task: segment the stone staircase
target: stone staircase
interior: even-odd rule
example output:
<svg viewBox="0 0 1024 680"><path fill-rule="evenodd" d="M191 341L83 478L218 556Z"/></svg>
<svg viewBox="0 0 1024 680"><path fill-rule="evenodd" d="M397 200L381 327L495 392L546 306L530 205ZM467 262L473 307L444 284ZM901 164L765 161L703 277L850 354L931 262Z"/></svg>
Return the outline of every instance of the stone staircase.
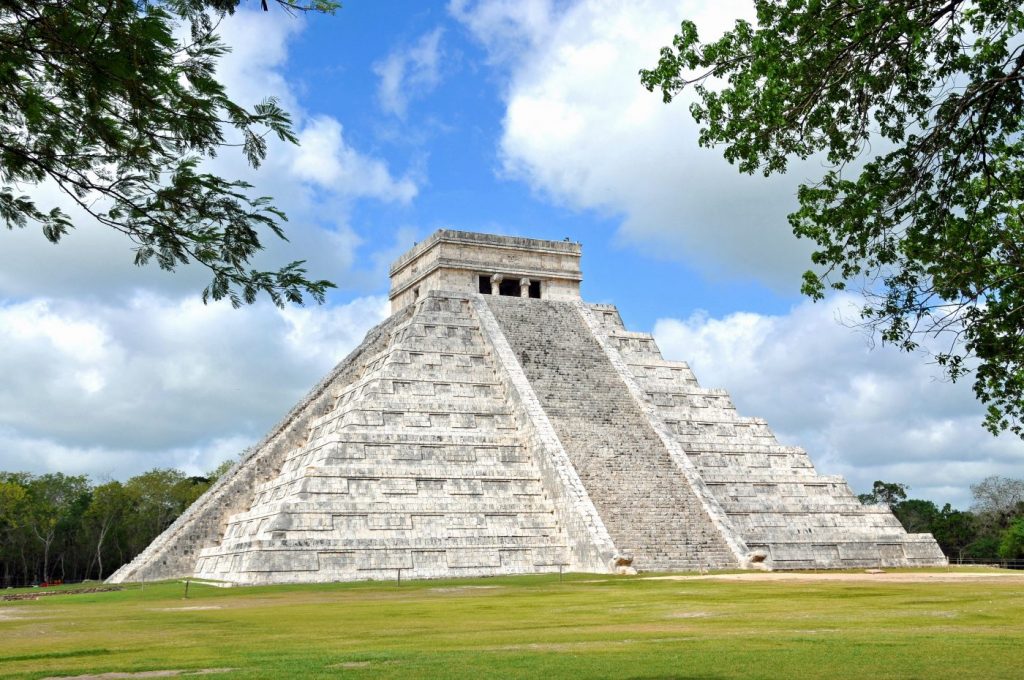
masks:
<svg viewBox="0 0 1024 680"><path fill-rule="evenodd" d="M229 517L221 542L200 552L196 576L246 583L381 579L421 578L557 571L570 564L565 537L532 455L520 436L521 430L466 296L434 294L419 300L408 320L394 329L389 343L367 361L362 375L335 392L332 404L308 423L306 436L285 456L276 475L254 487L251 506Z"/></svg>
<svg viewBox="0 0 1024 680"><path fill-rule="evenodd" d="M686 362L665 361L652 336L625 330L617 310L609 305L588 305L607 344L618 353L665 424L686 453L750 549L764 551L772 568L830 568L876 566L905 566L945 564L945 559L931 535L907 534L888 508L862 505L841 477L818 475L805 450L780 444L763 419L739 416L726 390L701 388Z"/></svg>
<svg viewBox="0 0 1024 680"><path fill-rule="evenodd" d="M520 363L619 551L634 556L633 566L640 570L672 570L737 567L737 559L705 512L686 479L627 390L623 382L571 302L563 302L491 296L486 301Z"/></svg>

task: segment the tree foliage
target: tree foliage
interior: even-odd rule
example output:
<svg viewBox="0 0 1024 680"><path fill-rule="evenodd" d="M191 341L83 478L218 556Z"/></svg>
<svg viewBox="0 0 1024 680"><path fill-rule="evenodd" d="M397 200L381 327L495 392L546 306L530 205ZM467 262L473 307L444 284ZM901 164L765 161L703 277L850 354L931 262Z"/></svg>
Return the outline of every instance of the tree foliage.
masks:
<svg viewBox="0 0 1024 680"><path fill-rule="evenodd" d="M979 513L1003 517L1024 511L1024 480L1009 478L996 475L991 475L970 486L974 501L973 510Z"/></svg>
<svg viewBox="0 0 1024 680"><path fill-rule="evenodd" d="M862 319L886 341L909 351L921 349L922 335L945 340L933 356L954 381L974 368L974 394L989 407L984 425L994 433L1008 429L1024 437L1024 218L1024 7L1012 0L904 0L877 3L840 0L755 0L756 25L742 20L716 42L701 42L694 22L684 20L672 46L663 48L657 67L640 73L647 89L660 88L666 103L689 85L697 95L689 110L701 127L702 146L725 145L724 156L743 172L784 173L791 159L823 155L831 165L819 182L798 189L799 209L788 218L797 236L815 241L814 270L805 273L803 291L818 300L828 289L859 285L865 295Z"/></svg>
<svg viewBox="0 0 1024 680"><path fill-rule="evenodd" d="M919 499L906 499L896 503L892 509L894 514L908 533L928 533L938 522L941 512L933 501Z"/></svg>
<svg viewBox="0 0 1024 680"><path fill-rule="evenodd" d="M293 262L276 271L262 271L249 267L267 232L284 240L284 214L265 196L252 196L247 182L222 178L203 169L202 161L231 146L239 146L249 164L256 168L266 156L268 135L296 143L288 114L271 97L249 110L230 100L215 73L217 62L227 49L215 33L216 21L234 11L240 0L37 0L33 2L0 2L0 220L10 228L38 225L47 239L57 244L74 225L70 216L59 207L45 205L22 189L48 182L58 187L98 223L121 233L133 241L136 265L153 262L168 271L195 262L210 269L213 280L203 292L203 300L228 298L235 306L252 302L263 292L279 305L286 301L301 303L306 295L321 302L331 282L308 279L302 262ZM338 3L317 0L307 4L278 0L286 9L332 11ZM228 143L231 129L241 142ZM183 24L189 32L175 32Z"/></svg>
<svg viewBox="0 0 1024 680"><path fill-rule="evenodd" d="M999 547L1002 534L1006 532L1015 519L1024 516L1024 480L991 475L970 486L974 501L971 508L980 532L992 538L992 547Z"/></svg>
<svg viewBox="0 0 1024 680"><path fill-rule="evenodd" d="M144 549L221 476L233 467L236 461L229 458L204 476L189 476L175 469L153 469L122 482L114 480L92 485L85 476L70 476L57 473L40 475L0 472L0 587L60 579L104 578Z"/></svg>
<svg viewBox="0 0 1024 680"><path fill-rule="evenodd" d="M42 551L42 577L45 581L51 578L52 552L54 545L77 532L83 511L88 504L88 484L86 476L68 476L61 473L44 474L31 480L26 489L28 500L24 521L24 525L29 529Z"/></svg>
<svg viewBox="0 0 1024 680"><path fill-rule="evenodd" d="M892 509L898 503L906 499L909 488L907 485L900 483L890 483L879 480L876 480L873 485L872 492L868 494L862 494L858 495L858 499L865 504L884 505Z"/></svg>
<svg viewBox="0 0 1024 680"><path fill-rule="evenodd" d="M949 559L962 559L971 545L976 543L978 536L978 525L974 516L969 512L953 509L950 504L946 503L927 531L932 534ZM983 558L991 556L991 552L981 551L978 556Z"/></svg>
<svg viewBox="0 0 1024 680"><path fill-rule="evenodd" d="M1017 517L1010 525L1003 534L999 546L998 555L1005 559L1019 559L1024 558L1024 517Z"/></svg>
<svg viewBox="0 0 1024 680"><path fill-rule="evenodd" d="M974 502L971 511L956 510L948 502L940 509L930 500L907 498L908 485L876 480L871 493L859 494L857 499L866 504L886 504L908 533L931 533L950 560L975 559L993 561L997 558L1008 559L1024 559L1024 502L1020 501L1024 489L1024 480L991 476L971 486Z"/></svg>
<svg viewBox="0 0 1024 680"><path fill-rule="evenodd" d="M105 577L142 550L208 488L212 480L205 477L189 477L177 470L155 469L121 482L113 481L92 485L84 476L70 476L57 473L38 475L0 472L0 586Z"/></svg>
<svg viewBox="0 0 1024 680"><path fill-rule="evenodd" d="M93 488L91 499L84 517L88 535L93 538L95 545L94 559L97 566L96 574L98 579L103 579L107 573L104 568L104 546L111 534L123 525L132 503L132 496L119 481L112 481Z"/></svg>
<svg viewBox="0 0 1024 680"><path fill-rule="evenodd" d="M211 483L223 477L227 472L231 470L238 461L235 459L226 459L215 468L206 474L206 476L211 482Z"/></svg>

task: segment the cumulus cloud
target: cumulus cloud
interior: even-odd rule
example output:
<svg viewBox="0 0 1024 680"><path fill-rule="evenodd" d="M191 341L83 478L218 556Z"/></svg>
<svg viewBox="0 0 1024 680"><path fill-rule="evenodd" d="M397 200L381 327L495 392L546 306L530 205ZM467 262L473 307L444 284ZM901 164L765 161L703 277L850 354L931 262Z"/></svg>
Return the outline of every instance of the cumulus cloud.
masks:
<svg viewBox="0 0 1024 680"><path fill-rule="evenodd" d="M486 47L492 62L499 63L517 60L523 53L540 44L553 27L555 11L550 0L451 0L448 5L449 13L468 28L471 34Z"/></svg>
<svg viewBox="0 0 1024 680"><path fill-rule="evenodd" d="M319 116L310 120L299 134L300 148L294 153L291 168L295 175L329 190L342 192L352 197L369 197L406 203L413 199L417 192L417 185L409 178L396 179L392 177L385 162L362 155L345 143L342 134L342 124L335 119L327 116Z"/></svg>
<svg viewBox="0 0 1024 680"><path fill-rule="evenodd" d="M8 428L0 427L0 446L5 452L2 459L5 471L28 471L39 474L56 471L72 475L86 474L96 481L111 479L123 479L157 467L179 469L190 475L202 475L211 471L225 460L236 458L242 450L254 442L249 436L237 436L199 441L190 446L175 447L155 452L150 450L114 448L103 446L84 446L64 445L47 438L28 437Z"/></svg>
<svg viewBox="0 0 1024 680"><path fill-rule="evenodd" d="M850 296L836 296L821 304L806 302L779 316L739 312L715 319L700 311L685 319L660 319L653 332L666 358L688 361L703 386L727 388L742 415L765 417L783 443L802 446L809 452L820 473L845 475L855 490L866 491L876 479L906 483L912 487L912 495L966 507L970 504L969 484L993 473L1024 478L1024 443L1012 436L993 437L981 428L982 411L967 382L952 383L942 379L941 370L918 355L909 355L890 347L871 347L866 336L849 327L857 318L857 300Z"/></svg>
<svg viewBox="0 0 1024 680"><path fill-rule="evenodd" d="M182 466L201 472L260 438L316 381L358 344L368 329L386 317L388 303L381 297L360 298L341 306L279 310L266 304L235 310L223 303L204 305L196 299L175 299L139 292L124 305L36 299L0 307L0 336L5 338L4 352L0 354L0 375L5 376L0 394L0 450L4 451L1 469L56 470L122 476L158 466Z"/></svg>
<svg viewBox="0 0 1024 680"><path fill-rule="evenodd" d="M536 1L520 14L505 0L471 3L461 0L451 3L450 10L509 72L501 145L502 171L509 177L525 181L538 192L570 206L621 217L620 239L656 256L679 259L710 275L747 276L791 289L808 261L809 246L793 237L785 217L795 206L795 186L819 171L811 164L799 165L787 176L770 178L742 176L722 158L719 150L698 149L697 128L688 114L688 93L668 107L639 84L638 70L655 64L660 46L669 44L683 17L694 18L706 38L720 34L736 18L752 14L749 3L738 0L716 3L651 0L623 3L606 0L583 0L566 8Z"/></svg>
<svg viewBox="0 0 1024 680"><path fill-rule="evenodd" d="M413 45L392 51L387 57L374 65L373 70L380 79L378 90L378 101L385 111L401 118L405 116L410 100L423 96L433 90L441 80L440 66L443 55L440 45L443 32L442 28L436 28L420 37Z"/></svg>
<svg viewBox="0 0 1024 680"><path fill-rule="evenodd" d="M327 308L303 308L291 307L280 310L280 314L287 325L287 331L284 335L285 343L294 356L301 356L322 366L330 366L336 363L361 341L370 327L384 320L390 313L390 303L384 296L374 296L357 299L346 305Z"/></svg>

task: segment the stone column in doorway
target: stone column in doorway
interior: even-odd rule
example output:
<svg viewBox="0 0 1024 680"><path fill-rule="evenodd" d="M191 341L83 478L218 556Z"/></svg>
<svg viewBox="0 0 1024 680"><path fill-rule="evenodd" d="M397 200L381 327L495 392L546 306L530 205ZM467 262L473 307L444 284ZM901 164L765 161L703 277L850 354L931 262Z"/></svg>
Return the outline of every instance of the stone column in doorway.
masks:
<svg viewBox="0 0 1024 680"><path fill-rule="evenodd" d="M529 278L524 277L520 279L520 297L529 297L531 281Z"/></svg>
<svg viewBox="0 0 1024 680"><path fill-rule="evenodd" d="M500 286L504 278L502 274L495 274L491 276L491 295L500 295Z"/></svg>

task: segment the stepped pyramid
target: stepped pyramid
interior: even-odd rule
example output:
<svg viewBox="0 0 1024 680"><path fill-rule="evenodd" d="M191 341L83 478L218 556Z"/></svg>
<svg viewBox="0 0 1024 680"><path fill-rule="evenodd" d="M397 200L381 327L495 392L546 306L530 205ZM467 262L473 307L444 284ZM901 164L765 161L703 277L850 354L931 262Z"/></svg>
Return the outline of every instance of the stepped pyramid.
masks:
<svg viewBox="0 0 1024 680"><path fill-rule="evenodd" d="M650 334L626 331L615 306L584 303L579 295L581 248L578 244L440 230L397 260L391 268L391 317L378 326L258 444L135 559L110 577L111 583L193 576L243 583L269 583L470 576L561 571L617 572L741 568L825 568L936 565L947 563L931 535L906 533L887 507L861 505L841 477L818 475L804 450L779 444L763 419L739 416L725 390L701 388L686 363L664 360Z"/></svg>

